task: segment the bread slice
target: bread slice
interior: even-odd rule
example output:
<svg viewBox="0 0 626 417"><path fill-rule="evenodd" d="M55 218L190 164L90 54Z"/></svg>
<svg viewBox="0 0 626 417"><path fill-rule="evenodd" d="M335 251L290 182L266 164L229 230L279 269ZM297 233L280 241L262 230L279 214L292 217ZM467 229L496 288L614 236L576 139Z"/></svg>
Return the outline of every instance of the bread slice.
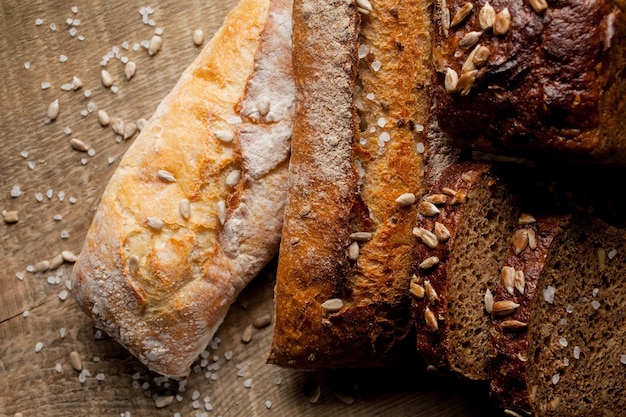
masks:
<svg viewBox="0 0 626 417"><path fill-rule="evenodd" d="M527 350L521 337L514 344L502 346L517 361L517 365L499 363L501 375L494 379L494 387L516 386L511 398L506 399L505 406L514 407L538 416L621 416L626 408L626 329L623 325L625 319L626 291L623 281L626 249L626 233L597 219L575 216L553 237L533 294L525 294L517 311L496 323L495 329L501 328L504 320L516 320L528 326L519 325L521 334L528 340ZM526 282L527 291L532 288L532 279ZM530 262L525 268L532 268L534 262Z"/></svg>
<svg viewBox="0 0 626 417"><path fill-rule="evenodd" d="M146 127L128 150L105 190L72 275L72 291L76 300L94 322L154 371L173 378L186 377L192 363L209 342L239 292L275 254L278 248L287 188L288 159L295 97L291 60L291 0L243 0L226 18L223 26L182 75L176 86L160 105Z"/></svg>
<svg viewBox="0 0 626 417"><path fill-rule="evenodd" d="M437 72L433 82L436 115L441 127L456 145L468 149L535 158L544 157L601 163L626 164L626 120L623 116L625 109L626 80L622 75L626 67L626 19L623 2L608 0L582 1L578 0L544 1L511 0L474 1L458 0L436 0L434 4L435 30L434 53Z"/></svg>
<svg viewBox="0 0 626 417"><path fill-rule="evenodd" d="M521 217L521 225L514 231L512 244L504 261L500 279L496 286L485 295L487 314L493 314L491 331L492 379L490 387L491 394L503 409L526 414L530 413L531 408L528 388L526 382L529 340L528 324L530 316L535 313L531 310L531 302L536 295L538 283L544 269L546 258L556 245L555 238L566 229L570 215L556 215L536 217L526 214ZM494 300L498 302L498 306L506 307L505 302L510 302L519 305L508 314L501 314L493 309Z"/></svg>
<svg viewBox="0 0 626 417"><path fill-rule="evenodd" d="M418 241L415 249L416 259L410 286L413 302L413 311L417 332L417 348L427 363L441 370L451 371L462 377L475 380L485 380L489 378L489 337L490 319L484 312L484 295L486 290L494 288L505 255L509 247L511 233L520 213L517 197L509 188L506 182L500 179L491 164L470 161L454 164L443 171L439 180L421 202L418 224L414 232Z"/></svg>
<svg viewBox="0 0 626 417"><path fill-rule="evenodd" d="M431 151L423 135L430 104L428 90L430 67L430 1L392 0L347 2L339 1L296 0L294 10L294 69L298 90L298 102L290 166L289 195L279 259L275 297L276 306L274 336L269 361L278 365L308 369L383 365L411 330L408 289L414 239L412 234L418 207L411 202L422 195L424 154Z"/></svg>

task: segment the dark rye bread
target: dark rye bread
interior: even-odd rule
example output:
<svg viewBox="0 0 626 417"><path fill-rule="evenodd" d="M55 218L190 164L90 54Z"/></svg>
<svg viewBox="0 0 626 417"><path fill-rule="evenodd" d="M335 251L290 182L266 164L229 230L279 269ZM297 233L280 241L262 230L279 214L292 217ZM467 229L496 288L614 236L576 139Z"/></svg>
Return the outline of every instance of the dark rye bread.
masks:
<svg viewBox="0 0 626 417"><path fill-rule="evenodd" d="M418 207L410 201L423 195L423 152L431 151L422 138L430 103L428 88L430 80L430 10L428 1L390 0L368 2L297 0L294 7L294 68L297 90L297 107L290 167L289 191L275 289L275 326L269 362L283 366L310 369L384 365L413 328L410 318L409 276L413 261L414 227Z"/></svg>
<svg viewBox="0 0 626 417"><path fill-rule="evenodd" d="M460 162L447 168L420 205L419 226L414 232L419 237L415 248L416 260L410 285L413 302L413 314L417 331L417 349L427 363L441 370L449 370L463 377L475 380L484 380L488 378L489 317L484 313L483 296L488 288L493 288L509 245L512 230L519 217L517 197L497 175L491 164L474 162Z"/></svg>
<svg viewBox="0 0 626 417"><path fill-rule="evenodd" d="M626 20L624 14L624 1L600 0L472 0L436 0L434 4L434 59L436 71L433 81L435 112L440 126L456 145L463 148L501 154L532 157L549 156L572 160L626 164L626 101L622 99L626 93Z"/></svg>
<svg viewBox="0 0 626 417"><path fill-rule="evenodd" d="M626 233L598 219L572 218L565 230L555 237L531 304L531 315L528 323L529 341L526 381L532 412L537 416L623 416L626 408L626 289L624 278L626 271Z"/></svg>
<svg viewBox="0 0 626 417"><path fill-rule="evenodd" d="M503 409L527 414L531 410L526 379L528 357L529 335L527 326L531 313L531 301L535 295L538 281L543 270L548 253L552 248L552 242L568 223L570 215L535 217L523 214L521 224L513 234L513 240L503 264L499 282L490 292L485 294L485 306L486 314L493 314L491 333L491 352L492 358L490 394ZM509 314L500 314L507 301L520 305ZM498 311L493 311L493 301L498 302Z"/></svg>

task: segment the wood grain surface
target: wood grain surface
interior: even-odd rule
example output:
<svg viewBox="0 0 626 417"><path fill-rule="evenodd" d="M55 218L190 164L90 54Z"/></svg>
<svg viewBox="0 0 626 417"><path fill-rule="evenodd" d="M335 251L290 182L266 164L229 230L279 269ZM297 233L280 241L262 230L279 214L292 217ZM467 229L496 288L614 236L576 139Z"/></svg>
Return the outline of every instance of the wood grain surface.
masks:
<svg viewBox="0 0 626 417"><path fill-rule="evenodd" d="M28 266L54 257L64 250L78 253L104 187L133 138L119 143L110 127L104 128L97 121L98 108L126 121L148 118L198 52L191 39L194 29L203 29L207 41L237 0L166 0L152 3L154 26L143 23L139 8L150 4L133 0L22 1L8 0L0 1L0 94L0 211L18 211L18 223L0 222L0 416L121 416L198 416L489 416L501 415L490 404L486 386L426 374L418 362L396 369L305 373L264 364L271 339L271 326L253 330L251 342L242 344L241 335L257 316L272 313L273 264L250 285L233 306L215 341L184 383L165 381L151 373L115 342L95 330L70 296L62 300L72 264L42 273L27 273ZM119 56L108 61L105 68L114 76L117 93L103 87L100 76L102 56L119 49ZM150 57L144 47L134 48L160 28L164 45L159 53ZM83 380L70 364L69 352L78 352L88 373ZM123 56L137 64L136 74L129 82L123 77ZM44 123L48 105L58 98L60 114L52 123ZM69 141L77 137L96 152L91 155L71 149ZM76 76L84 83L80 89L65 92L61 87ZM174 397L171 404L158 409L154 400ZM321 394L315 403L308 400L317 387ZM42 89L42 83L50 83L50 88Z"/></svg>

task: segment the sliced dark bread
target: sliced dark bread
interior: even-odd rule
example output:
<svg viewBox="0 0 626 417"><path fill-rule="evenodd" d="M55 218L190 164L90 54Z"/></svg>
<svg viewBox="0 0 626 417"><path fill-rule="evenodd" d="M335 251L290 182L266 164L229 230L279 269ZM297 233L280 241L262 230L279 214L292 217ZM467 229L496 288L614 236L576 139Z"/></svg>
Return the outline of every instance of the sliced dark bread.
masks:
<svg viewBox="0 0 626 417"><path fill-rule="evenodd" d="M412 309L417 331L417 349L427 363L441 370L449 370L465 378L476 380L485 380L489 378L489 358L488 354L490 318L484 313L483 296L487 289L495 286L504 257L508 250L513 229L519 217L517 197L495 173L492 165L478 162L460 162L447 167L419 206L418 225L414 231L418 241L416 245L416 260L411 281Z"/></svg>
<svg viewBox="0 0 626 417"><path fill-rule="evenodd" d="M503 264L499 281L495 288L485 293L485 314L493 314L491 333L492 374L491 393L501 407L511 413L527 413L531 410L526 379L529 339L528 324L531 302L536 291L538 281L545 264L546 257L551 247L554 237L560 233L569 220L569 216L554 216L535 218L529 215L522 215L519 222L520 226L515 230L510 248ZM493 308L494 300L498 303L495 312Z"/></svg>

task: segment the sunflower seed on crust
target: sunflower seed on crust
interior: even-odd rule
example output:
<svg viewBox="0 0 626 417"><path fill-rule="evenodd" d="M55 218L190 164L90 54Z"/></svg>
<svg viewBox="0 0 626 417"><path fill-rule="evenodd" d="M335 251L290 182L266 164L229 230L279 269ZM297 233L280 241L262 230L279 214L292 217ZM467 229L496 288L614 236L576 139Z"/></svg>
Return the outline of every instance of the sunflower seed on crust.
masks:
<svg viewBox="0 0 626 417"><path fill-rule="evenodd" d="M463 36L459 42L458 46L463 49L468 49L474 47L478 42L483 33L482 31L471 31L469 32Z"/></svg>
<svg viewBox="0 0 626 417"><path fill-rule="evenodd" d="M546 0L529 0L529 2L534 11L539 14L543 13L544 11L548 9L548 5Z"/></svg>
<svg viewBox="0 0 626 417"><path fill-rule="evenodd" d="M444 87L446 91L452 92L456 91L457 86L459 78L457 72L451 68L447 68L444 79Z"/></svg>
<svg viewBox="0 0 626 417"><path fill-rule="evenodd" d="M425 294L425 288L418 283L417 279L412 279L410 283L410 291L412 295L419 299L420 299L424 298Z"/></svg>
<svg viewBox="0 0 626 417"><path fill-rule="evenodd" d="M522 225L526 225L531 224L536 222L536 219L531 215L527 213L522 213L519 218L518 220L518 224Z"/></svg>
<svg viewBox="0 0 626 417"><path fill-rule="evenodd" d="M420 238L422 242L430 248L435 249L438 245L438 240L436 235L430 231L425 229L421 227L417 227L413 229L413 233L416 237Z"/></svg>
<svg viewBox="0 0 626 417"><path fill-rule="evenodd" d="M432 285L429 280L425 280L424 283L424 287L426 296L430 304L434 304L439 300L438 295L436 291Z"/></svg>
<svg viewBox="0 0 626 417"><path fill-rule="evenodd" d="M424 201L430 202L430 203L438 205L441 204L445 204L447 200L448 196L445 194L432 194L424 197Z"/></svg>
<svg viewBox="0 0 626 417"><path fill-rule="evenodd" d="M490 51L488 47L484 46L480 46L476 51L472 59L473 64L478 68L483 67L487 62L490 56Z"/></svg>
<svg viewBox="0 0 626 417"><path fill-rule="evenodd" d="M501 328L505 331L514 331L524 329L526 329L528 324L517 320L504 320L506 321L501 322Z"/></svg>
<svg viewBox="0 0 626 417"><path fill-rule="evenodd" d="M488 0L481 9L479 13L479 22L481 29L486 30L491 29L496 19L496 13L494 8L490 5Z"/></svg>
<svg viewBox="0 0 626 417"><path fill-rule="evenodd" d="M510 295L514 295L515 283L515 269L510 266L503 266L501 273L501 280L504 287Z"/></svg>
<svg viewBox="0 0 626 417"><path fill-rule="evenodd" d="M440 213L440 210L434 204L427 201L421 201L418 207L418 211L423 215L429 217L434 216Z"/></svg>
<svg viewBox="0 0 626 417"><path fill-rule="evenodd" d="M457 90L461 96L467 96L471 90L475 80L478 70L473 70L465 73L461 76L457 85Z"/></svg>
<svg viewBox="0 0 626 417"><path fill-rule="evenodd" d="M443 224L439 222L435 222L434 229L433 227L433 232L437 238L438 242L446 242L450 237L450 232L447 227Z"/></svg>
<svg viewBox="0 0 626 417"><path fill-rule="evenodd" d="M452 28L460 24L465 21L473 9L473 4L467 1L464 5L459 8L452 19L450 23L450 27Z"/></svg>
<svg viewBox="0 0 626 417"><path fill-rule="evenodd" d="M537 247L536 234L534 230L535 229L528 229L528 248L529 246L531 250L535 250Z"/></svg>
<svg viewBox="0 0 626 417"><path fill-rule="evenodd" d="M407 206L411 205L416 202L416 198L415 194L411 193L404 193L399 196L395 201L401 206Z"/></svg>
<svg viewBox="0 0 626 417"><path fill-rule="evenodd" d="M493 34L500 36L505 35L508 31L510 27L511 21L511 15L508 8L504 7L496 16L496 19L493 26Z"/></svg>
<svg viewBox="0 0 626 417"><path fill-rule="evenodd" d="M422 269L429 269L438 264L439 262L439 258L435 256L432 256L425 259L419 264L419 268Z"/></svg>
<svg viewBox="0 0 626 417"><path fill-rule="evenodd" d="M492 311L494 316L504 316L509 315L515 312L520 305L512 301L508 300L504 300L502 301L498 301L494 302Z"/></svg>
<svg viewBox="0 0 626 417"><path fill-rule="evenodd" d="M321 306L325 311L332 313L340 311L343 308L344 304L341 298L331 298L322 303Z"/></svg>
<svg viewBox="0 0 626 417"><path fill-rule="evenodd" d="M514 251L515 255L519 255L522 252L528 247L529 241L528 233L527 229L518 229L514 232L513 239L513 243Z"/></svg>
<svg viewBox="0 0 626 417"><path fill-rule="evenodd" d="M489 289L487 289L484 296L484 303L485 311L490 315L493 311L494 298L493 295Z"/></svg>
<svg viewBox="0 0 626 417"><path fill-rule="evenodd" d="M368 241L372 239L373 235L372 233L368 232L355 232L350 234L350 239L354 241Z"/></svg>
<svg viewBox="0 0 626 417"><path fill-rule="evenodd" d="M438 331L439 327L437 319L434 313L427 307L426 308L424 312L424 318L426 323L431 330L432 331Z"/></svg>
<svg viewBox="0 0 626 417"><path fill-rule="evenodd" d="M525 288L525 275L523 271L521 270L516 270L514 274L514 283L515 287L518 291L520 294L524 294Z"/></svg>

